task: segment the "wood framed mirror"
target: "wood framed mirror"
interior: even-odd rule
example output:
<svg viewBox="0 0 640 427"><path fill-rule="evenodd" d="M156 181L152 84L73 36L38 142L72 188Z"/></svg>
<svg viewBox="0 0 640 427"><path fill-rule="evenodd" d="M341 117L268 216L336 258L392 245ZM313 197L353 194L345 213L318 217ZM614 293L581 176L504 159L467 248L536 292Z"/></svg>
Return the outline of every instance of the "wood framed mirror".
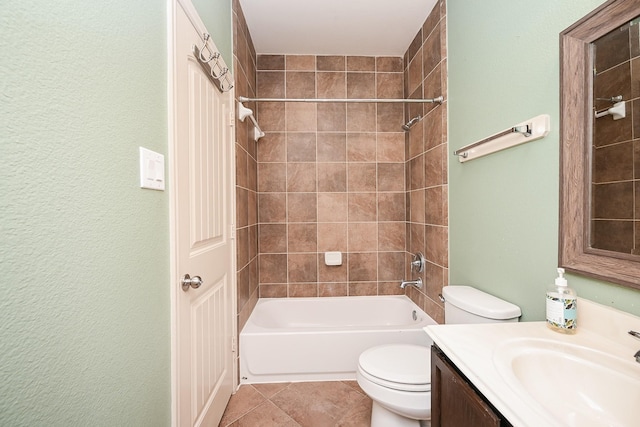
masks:
<svg viewBox="0 0 640 427"><path fill-rule="evenodd" d="M628 250L617 243L611 244L604 242L612 232L601 230L602 221L598 222L600 213L619 202L610 197L603 202L601 195L607 186L596 186L593 177L599 174L593 158L602 157L598 161L617 161L615 156L602 156L596 153L597 145L594 134L596 114L607 110L602 103L594 89L596 70L596 47L599 41L615 30L634 25L632 21L640 15L640 0L609 0L560 34L560 58L561 122L559 265L572 272L634 288L640 289L640 253L634 246L640 243L640 143L640 44L629 51L636 51L638 62L634 62L632 55L626 60L629 71L629 86L637 86L624 96L628 114L637 113L638 126L631 125L627 138L630 148L631 176L627 186L631 188L631 216L627 215L617 223L625 228L620 235L633 240L634 247ZM611 93L611 104L621 101L616 98L620 93ZM635 64L636 79L632 77ZM634 31L640 31L636 22ZM618 155L618 159L630 159ZM631 232L633 236L625 234Z"/></svg>

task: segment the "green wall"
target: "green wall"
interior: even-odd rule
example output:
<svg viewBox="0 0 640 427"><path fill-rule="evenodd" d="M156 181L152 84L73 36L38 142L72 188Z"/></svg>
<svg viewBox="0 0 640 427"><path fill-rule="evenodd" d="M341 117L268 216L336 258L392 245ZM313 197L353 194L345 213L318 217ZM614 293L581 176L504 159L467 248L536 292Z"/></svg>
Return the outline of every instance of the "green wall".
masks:
<svg viewBox="0 0 640 427"><path fill-rule="evenodd" d="M191 0L208 31L209 31L229 69L233 70L233 54L232 50L233 46L232 37L233 37L232 28L232 11L231 2L234 0Z"/></svg>
<svg viewBox="0 0 640 427"><path fill-rule="evenodd" d="M167 4L165 0L89 2L76 0L54 1L4 1L0 16L1 88L0 136L0 426L170 426L170 340L168 194L138 188L138 146L167 154Z"/></svg>
<svg viewBox="0 0 640 427"><path fill-rule="evenodd" d="M450 1L448 6L449 133L450 141L450 283L472 285L518 304L523 310L523 320L544 320L545 289L556 277L558 246L559 172L559 33L600 4L602 0L585 0L566 2L554 0L539 0L534 6L527 0ZM552 131L546 138L461 164L453 154L454 150L532 117L545 113L551 116ZM640 292L574 275L568 275L569 283L582 297L640 315Z"/></svg>

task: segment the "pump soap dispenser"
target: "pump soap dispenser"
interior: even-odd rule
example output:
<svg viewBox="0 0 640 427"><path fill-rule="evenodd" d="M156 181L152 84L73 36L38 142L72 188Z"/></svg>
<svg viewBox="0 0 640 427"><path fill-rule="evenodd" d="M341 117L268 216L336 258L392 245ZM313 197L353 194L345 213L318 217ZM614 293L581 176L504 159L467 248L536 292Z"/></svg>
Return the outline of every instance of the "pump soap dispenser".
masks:
<svg viewBox="0 0 640 427"><path fill-rule="evenodd" d="M557 268L558 276L555 280L555 285L546 295L546 316L547 326L554 331L567 334L575 334L577 327L577 295L575 291L567 286L567 281L564 277L565 270L562 268Z"/></svg>

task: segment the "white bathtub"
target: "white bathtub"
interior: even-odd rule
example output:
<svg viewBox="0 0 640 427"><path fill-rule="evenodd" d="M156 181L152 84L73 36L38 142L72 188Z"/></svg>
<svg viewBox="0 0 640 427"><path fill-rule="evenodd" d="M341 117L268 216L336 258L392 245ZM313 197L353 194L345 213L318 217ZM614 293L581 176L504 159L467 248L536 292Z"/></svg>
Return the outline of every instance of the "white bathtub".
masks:
<svg viewBox="0 0 640 427"><path fill-rule="evenodd" d="M301 298L260 299L240 334L240 369L241 383L260 383L306 381L354 380L359 355L367 348L386 343L410 343L429 347L432 342L422 328L436 322L405 296L364 296L359 297Z"/></svg>

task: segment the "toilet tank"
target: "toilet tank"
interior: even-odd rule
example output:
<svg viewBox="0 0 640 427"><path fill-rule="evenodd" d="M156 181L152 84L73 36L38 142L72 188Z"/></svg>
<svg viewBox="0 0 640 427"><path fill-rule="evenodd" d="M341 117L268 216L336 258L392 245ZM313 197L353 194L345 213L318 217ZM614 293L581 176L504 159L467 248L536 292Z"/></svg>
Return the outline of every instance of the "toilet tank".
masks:
<svg viewBox="0 0 640 427"><path fill-rule="evenodd" d="M486 293L470 286L447 286L443 288L443 294L445 301L445 324L480 323L517 322L521 314L521 310L518 306Z"/></svg>

